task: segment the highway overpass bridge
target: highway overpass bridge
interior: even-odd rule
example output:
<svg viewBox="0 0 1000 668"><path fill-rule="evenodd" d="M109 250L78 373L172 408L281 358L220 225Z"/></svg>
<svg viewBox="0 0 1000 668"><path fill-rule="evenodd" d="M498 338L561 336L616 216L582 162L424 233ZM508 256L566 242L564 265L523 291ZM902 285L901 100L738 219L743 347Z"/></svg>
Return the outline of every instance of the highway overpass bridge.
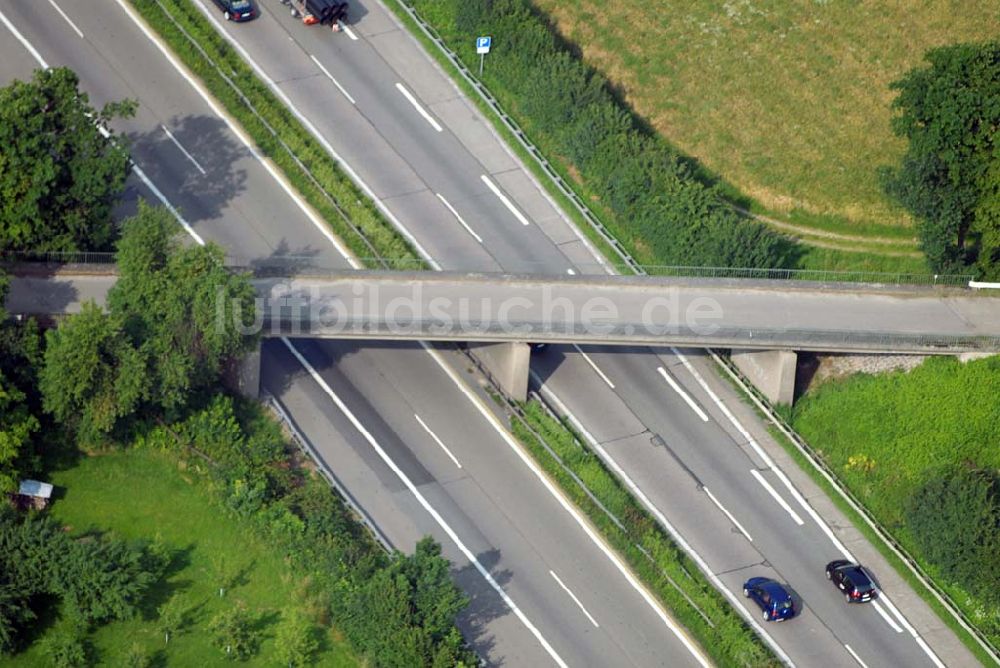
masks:
<svg viewBox="0 0 1000 668"><path fill-rule="evenodd" d="M709 347L746 351L742 366L776 401L786 400L794 383L795 351L934 354L1000 353L1000 298L961 289L810 283L806 282L642 277L538 276L436 272L384 272L346 271L322 276L252 278L258 294L256 310L247 329L271 337L388 339L465 342L481 352L500 383L518 397L527 388L528 343L553 343ZM6 308L13 315L55 315L73 313L89 298L101 304L117 277L110 273L61 273L13 277ZM220 318L228 311L220 302Z"/></svg>

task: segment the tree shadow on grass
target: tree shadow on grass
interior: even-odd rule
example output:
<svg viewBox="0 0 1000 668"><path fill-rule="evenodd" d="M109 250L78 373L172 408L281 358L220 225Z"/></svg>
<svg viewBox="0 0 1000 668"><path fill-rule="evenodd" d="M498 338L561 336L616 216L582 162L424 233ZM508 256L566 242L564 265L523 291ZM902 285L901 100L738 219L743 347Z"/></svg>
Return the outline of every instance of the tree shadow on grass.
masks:
<svg viewBox="0 0 1000 668"><path fill-rule="evenodd" d="M191 555L195 547L193 543L181 548L170 549L167 555L168 560L160 579L153 584L146 593L139 607L143 619L149 621L159 618L159 608L174 596L188 589L192 583L192 579L171 579L177 574L191 565Z"/></svg>

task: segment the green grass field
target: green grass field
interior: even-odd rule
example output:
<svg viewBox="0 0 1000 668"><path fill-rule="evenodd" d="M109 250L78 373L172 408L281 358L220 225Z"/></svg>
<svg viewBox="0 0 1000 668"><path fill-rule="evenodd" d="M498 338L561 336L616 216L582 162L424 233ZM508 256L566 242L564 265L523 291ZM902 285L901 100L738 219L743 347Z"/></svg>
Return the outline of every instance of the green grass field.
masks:
<svg viewBox="0 0 1000 668"><path fill-rule="evenodd" d="M131 644L139 642L156 665L194 667L222 665L225 657L212 645L205 626L217 612L240 601L263 616L259 626L263 637L259 654L245 665L273 666L273 629L283 609L295 606L317 614L316 621L321 621L320 606L310 599L308 582L294 576L270 547L254 537L250 528L229 517L209 494L167 457L143 448L86 458L73 468L53 474L52 481L65 496L57 500L48 512L73 531L110 530L126 538L159 538L175 556L170 575L151 591L142 618L103 626L89 636L100 665L125 665L122 660ZM166 645L155 624L156 608L177 591L183 595L192 609L190 626ZM330 633L324 633L315 666L350 666L359 665L348 647ZM218 554L242 570L237 585L220 599L214 574L218 571ZM37 641L26 652L4 660L4 666L19 667L49 665ZM58 627L60 620L52 619L46 633Z"/></svg>
<svg viewBox="0 0 1000 668"><path fill-rule="evenodd" d="M567 39L580 47L586 61L610 79L630 105L667 139L754 202L753 210L776 220L775 226L835 253L837 249L891 258L891 264L921 266L910 218L881 194L876 169L896 163L906 146L890 132L890 83L921 62L924 51L935 46L997 37L1000 19L994 0L936 0L931 2L868 0L702 0L686 3L655 3L644 0L534 0Z"/></svg>
<svg viewBox="0 0 1000 668"><path fill-rule="evenodd" d="M950 357L934 357L908 373L900 371L877 375L857 374L844 379L828 380L807 392L794 406L792 425L835 471L839 478L918 560L922 560L904 520L903 510L913 493L926 480L951 467L960 465L1000 470L1000 449L996 446L1000 427L1000 356L962 364ZM1000 642L1000 609L991 609L955 586L945 586L954 599L995 642ZM930 573L937 571L924 562Z"/></svg>

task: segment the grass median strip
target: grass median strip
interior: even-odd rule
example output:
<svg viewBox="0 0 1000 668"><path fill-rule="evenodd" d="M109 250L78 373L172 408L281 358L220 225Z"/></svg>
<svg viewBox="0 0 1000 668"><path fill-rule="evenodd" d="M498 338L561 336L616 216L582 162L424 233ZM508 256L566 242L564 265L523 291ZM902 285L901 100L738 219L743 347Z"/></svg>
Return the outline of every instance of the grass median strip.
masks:
<svg viewBox="0 0 1000 668"><path fill-rule="evenodd" d="M371 268L425 268L425 263L392 225L339 167L336 161L294 116L291 112L253 71L189 0L128 0L148 24L240 124L264 155L273 161L302 196L325 220L335 235L341 238L353 254Z"/></svg>
<svg viewBox="0 0 1000 668"><path fill-rule="evenodd" d="M608 470L594 453L584 447L569 428L549 415L536 399L512 408L512 430L546 472L587 516L608 542L628 563L633 572L697 641L708 655L721 666L776 666L781 664L717 590L706 580L697 567L674 543L659 525Z"/></svg>

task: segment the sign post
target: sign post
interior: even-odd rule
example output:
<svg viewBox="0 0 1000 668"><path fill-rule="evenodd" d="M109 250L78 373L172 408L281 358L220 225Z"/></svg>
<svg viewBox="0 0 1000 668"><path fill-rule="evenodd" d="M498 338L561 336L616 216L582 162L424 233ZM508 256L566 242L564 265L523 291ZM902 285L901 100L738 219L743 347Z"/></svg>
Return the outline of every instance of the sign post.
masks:
<svg viewBox="0 0 1000 668"><path fill-rule="evenodd" d="M477 53L481 55L480 71L479 74L481 78L483 71L483 65L485 57L485 54L489 53L492 41L492 36L483 36L481 37L477 37L476 42L476 47Z"/></svg>

